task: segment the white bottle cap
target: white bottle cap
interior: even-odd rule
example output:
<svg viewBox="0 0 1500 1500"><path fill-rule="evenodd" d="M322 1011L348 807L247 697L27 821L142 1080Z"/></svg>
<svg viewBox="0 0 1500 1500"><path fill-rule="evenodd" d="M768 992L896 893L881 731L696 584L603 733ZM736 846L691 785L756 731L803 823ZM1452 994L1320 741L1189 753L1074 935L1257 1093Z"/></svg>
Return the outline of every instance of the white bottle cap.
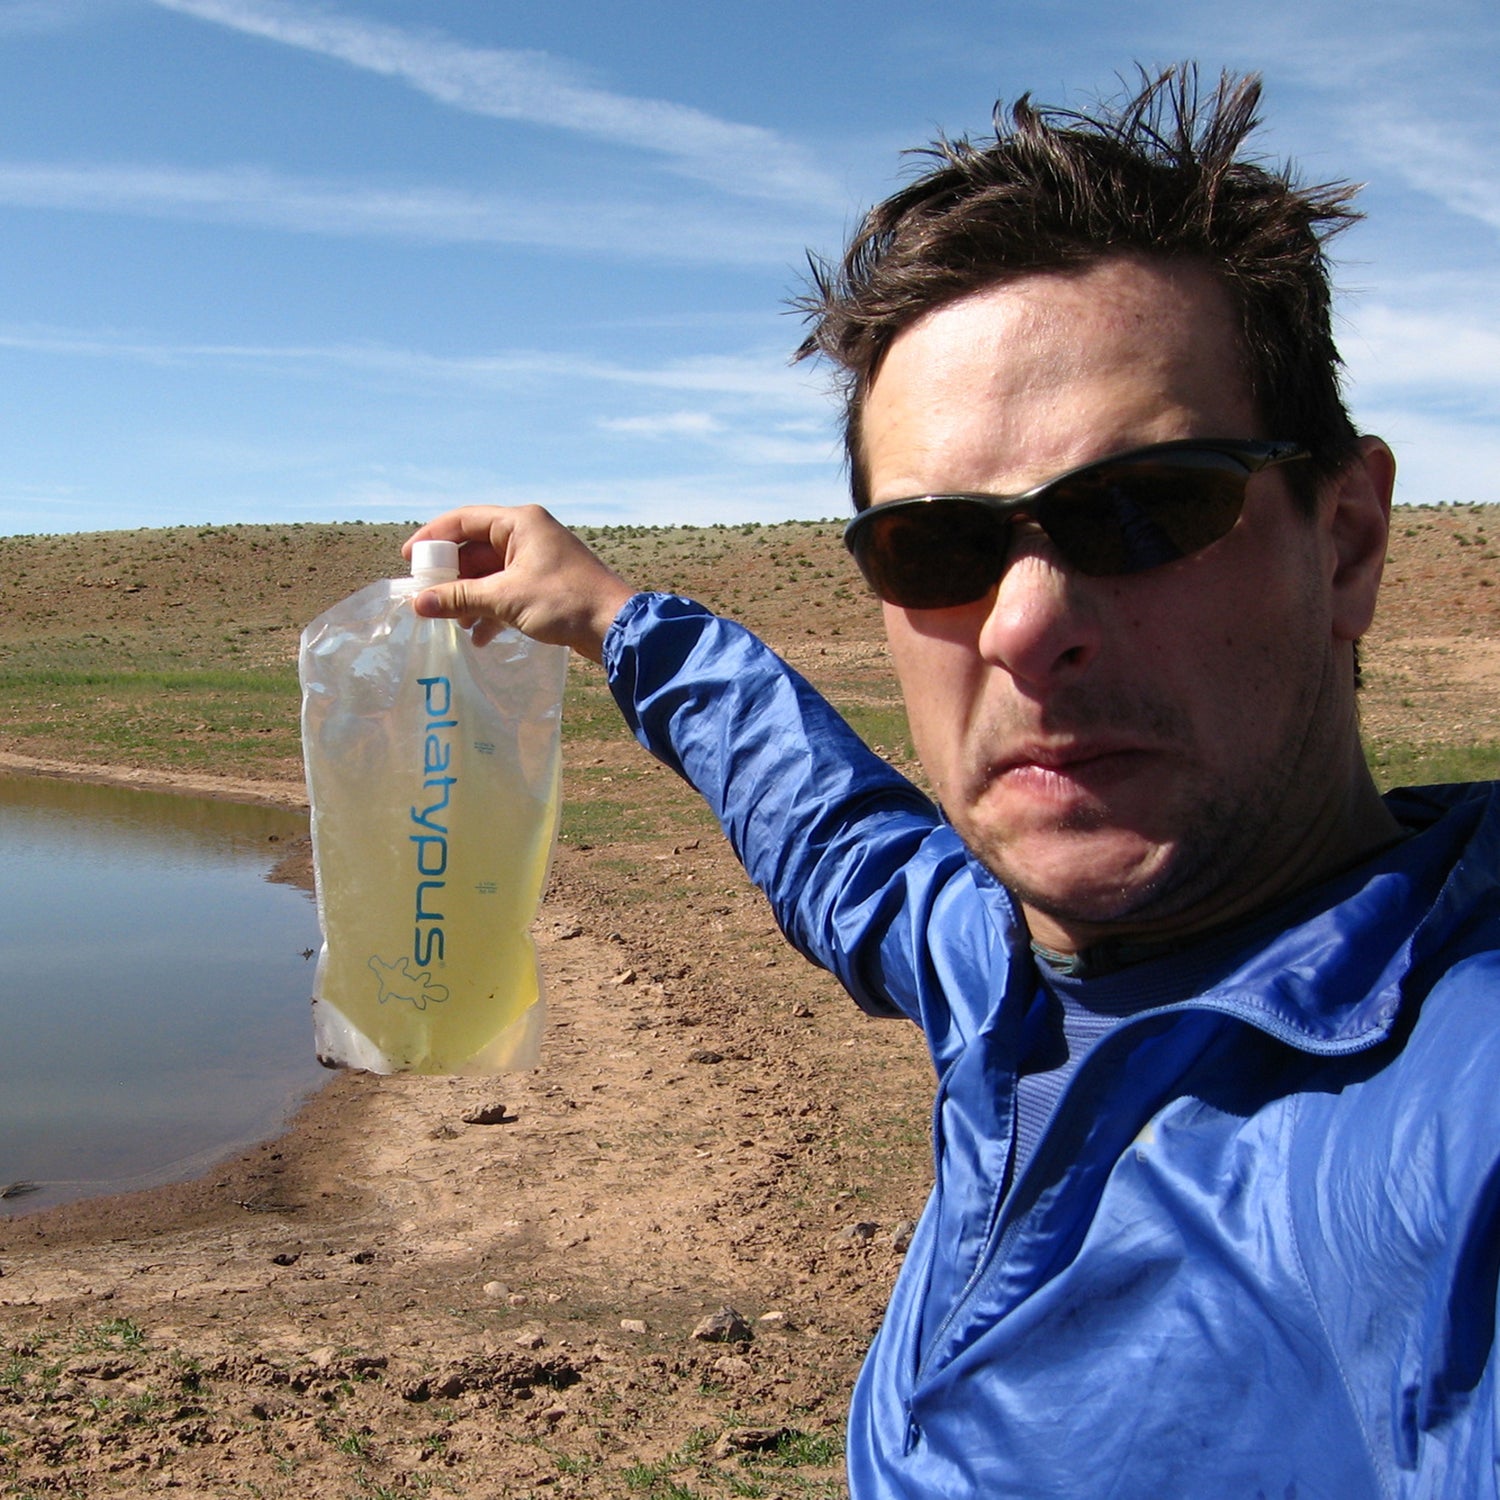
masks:
<svg viewBox="0 0 1500 1500"><path fill-rule="evenodd" d="M426 540L413 543L410 563L412 575L442 572L456 577L459 570L459 548L456 542L441 540Z"/></svg>

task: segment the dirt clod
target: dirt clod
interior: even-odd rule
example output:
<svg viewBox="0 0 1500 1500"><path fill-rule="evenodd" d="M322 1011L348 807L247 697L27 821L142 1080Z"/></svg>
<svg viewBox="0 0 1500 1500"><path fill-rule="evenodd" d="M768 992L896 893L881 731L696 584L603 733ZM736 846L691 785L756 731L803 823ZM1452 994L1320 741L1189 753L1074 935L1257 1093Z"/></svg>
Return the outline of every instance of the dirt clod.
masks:
<svg viewBox="0 0 1500 1500"><path fill-rule="evenodd" d="M484 1126L515 1123L517 1116L507 1112L506 1106L498 1101L473 1106L460 1115L464 1124Z"/></svg>
<svg viewBox="0 0 1500 1500"><path fill-rule="evenodd" d="M752 1329L743 1317L731 1307L724 1306L714 1313L700 1320L692 1330L692 1338L703 1342L726 1343L748 1343L753 1337Z"/></svg>

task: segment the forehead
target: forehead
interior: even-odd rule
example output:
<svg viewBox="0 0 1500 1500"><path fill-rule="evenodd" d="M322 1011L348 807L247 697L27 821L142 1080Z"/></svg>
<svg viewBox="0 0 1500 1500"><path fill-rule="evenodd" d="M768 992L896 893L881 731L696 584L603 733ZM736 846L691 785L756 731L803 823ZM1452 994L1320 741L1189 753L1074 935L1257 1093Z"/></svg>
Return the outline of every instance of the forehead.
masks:
<svg viewBox="0 0 1500 1500"><path fill-rule="evenodd" d="M1248 436L1256 431L1232 301L1215 276L1195 263L1119 257L1078 270L1030 274L990 286L927 314L895 338L864 402L859 449L873 501L936 488L1018 491L1055 473L1110 452L1183 436Z"/></svg>

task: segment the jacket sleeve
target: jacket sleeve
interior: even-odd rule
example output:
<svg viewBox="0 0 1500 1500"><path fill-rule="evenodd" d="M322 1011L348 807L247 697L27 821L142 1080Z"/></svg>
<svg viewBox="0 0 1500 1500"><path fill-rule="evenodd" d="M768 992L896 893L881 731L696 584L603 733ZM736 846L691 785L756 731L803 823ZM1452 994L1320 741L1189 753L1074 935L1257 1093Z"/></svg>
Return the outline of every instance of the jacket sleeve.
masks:
<svg viewBox="0 0 1500 1500"><path fill-rule="evenodd" d="M689 781L707 800L751 878L764 891L787 938L808 958L833 972L863 1008L875 1014L903 1013L922 1024L939 1059L956 1040L944 971L961 957L931 952L927 934L937 927L962 934L976 932L974 922L945 922L943 909L973 890L962 845L930 799L871 752L815 690L748 631L683 598L642 593L626 604L605 643L605 664L613 692L631 728L648 749Z"/></svg>

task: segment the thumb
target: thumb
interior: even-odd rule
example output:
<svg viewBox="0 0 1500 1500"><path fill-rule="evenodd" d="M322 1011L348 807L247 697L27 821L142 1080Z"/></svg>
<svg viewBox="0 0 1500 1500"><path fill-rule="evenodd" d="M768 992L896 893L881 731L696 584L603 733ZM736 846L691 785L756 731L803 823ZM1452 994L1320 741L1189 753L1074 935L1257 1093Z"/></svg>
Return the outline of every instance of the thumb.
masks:
<svg viewBox="0 0 1500 1500"><path fill-rule="evenodd" d="M500 618L492 579L461 579L425 588L413 598L413 607L418 615L429 618L459 618L469 622L483 618Z"/></svg>

